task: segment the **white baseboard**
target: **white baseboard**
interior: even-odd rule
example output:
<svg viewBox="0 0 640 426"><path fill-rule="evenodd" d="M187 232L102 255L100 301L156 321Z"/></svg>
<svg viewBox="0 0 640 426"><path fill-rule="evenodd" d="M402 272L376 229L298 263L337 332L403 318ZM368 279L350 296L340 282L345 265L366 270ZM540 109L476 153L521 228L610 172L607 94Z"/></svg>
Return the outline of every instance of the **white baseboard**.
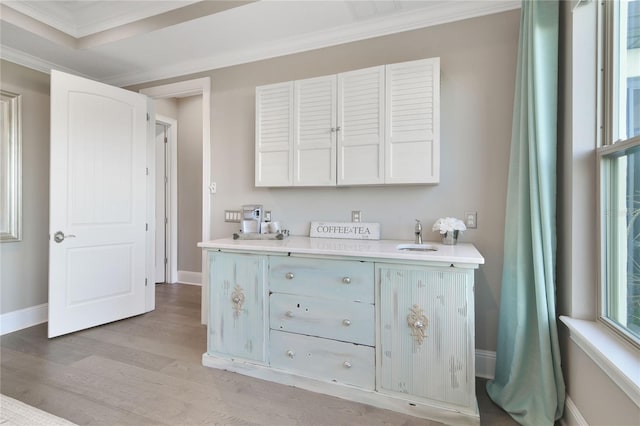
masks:
<svg viewBox="0 0 640 426"><path fill-rule="evenodd" d="M202 273L200 272L182 271L178 271L178 283L184 284L195 285L201 286L202 280Z"/></svg>
<svg viewBox="0 0 640 426"><path fill-rule="evenodd" d="M48 303L30 307L15 311L10 312L0 315L0 335L4 335L10 333L39 324L43 323L48 321Z"/></svg>
<svg viewBox="0 0 640 426"><path fill-rule="evenodd" d="M489 379L493 379L495 373L496 353L492 351L480 350L476 350L475 354L476 372L476 376L479 377Z"/></svg>
<svg viewBox="0 0 640 426"><path fill-rule="evenodd" d="M561 420L561 424L564 426L589 426L588 422L584 418L575 404L567 394L566 396L564 414Z"/></svg>

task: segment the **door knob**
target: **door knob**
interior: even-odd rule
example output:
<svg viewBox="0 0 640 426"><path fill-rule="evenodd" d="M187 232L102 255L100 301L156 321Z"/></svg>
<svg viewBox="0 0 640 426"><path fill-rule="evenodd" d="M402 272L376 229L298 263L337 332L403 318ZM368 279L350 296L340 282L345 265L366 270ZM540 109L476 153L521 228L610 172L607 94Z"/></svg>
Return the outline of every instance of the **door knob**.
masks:
<svg viewBox="0 0 640 426"><path fill-rule="evenodd" d="M57 231L54 235L54 240L56 243L60 243L66 239L64 238L75 238L76 236L72 234L65 235L62 231Z"/></svg>

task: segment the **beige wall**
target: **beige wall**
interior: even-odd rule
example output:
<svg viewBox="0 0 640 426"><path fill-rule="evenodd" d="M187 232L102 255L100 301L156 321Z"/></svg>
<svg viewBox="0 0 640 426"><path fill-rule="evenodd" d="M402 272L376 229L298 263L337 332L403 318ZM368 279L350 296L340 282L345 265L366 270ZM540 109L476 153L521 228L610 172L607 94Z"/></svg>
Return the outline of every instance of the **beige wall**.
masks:
<svg viewBox="0 0 640 426"><path fill-rule="evenodd" d="M474 243L485 257L487 263L476 272L476 346L480 349L495 351L503 249L504 215L519 22L519 10L504 13L358 42L142 85L134 89L205 76L211 77L211 135L212 141L211 174L218 187L217 194L212 195L212 237L229 237L239 225L223 222L225 209L239 209L242 204L261 203L294 234L307 234L310 220L349 221L351 210L362 210L364 221L381 222L382 238L412 239L414 218L426 222L425 240L437 240L437 234L430 232L430 225L439 217L453 215L461 218L466 210L478 211L478 229L466 231L462 240ZM441 57L442 80L441 101L441 184L434 186L405 186L336 188L272 189L254 187L254 154L255 86L334 73L371 66L436 56Z"/></svg>
<svg viewBox="0 0 640 426"><path fill-rule="evenodd" d="M48 244L49 178L49 124L50 84L48 75L1 60L0 65L0 88L22 95L22 200L22 219L23 241L0 244L0 314L48 303Z"/></svg>
<svg viewBox="0 0 640 426"><path fill-rule="evenodd" d="M178 159L178 260L178 271L201 272L201 251L196 245L202 238L202 193L200 189L202 185L202 95L181 98L177 99L178 125L178 139L177 143Z"/></svg>
<svg viewBox="0 0 640 426"><path fill-rule="evenodd" d="M162 98L155 100L155 109L157 114L162 115L166 117L172 118L178 120L178 100L175 98Z"/></svg>

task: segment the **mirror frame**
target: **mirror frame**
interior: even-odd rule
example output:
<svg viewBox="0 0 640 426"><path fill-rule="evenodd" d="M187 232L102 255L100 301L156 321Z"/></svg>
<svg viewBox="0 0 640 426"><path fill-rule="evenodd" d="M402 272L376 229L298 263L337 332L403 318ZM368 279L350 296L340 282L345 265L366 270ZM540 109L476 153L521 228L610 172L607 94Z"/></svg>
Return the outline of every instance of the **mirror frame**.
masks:
<svg viewBox="0 0 640 426"><path fill-rule="evenodd" d="M22 169L21 106L21 95L0 89L0 203L0 242L10 242L21 241L22 237Z"/></svg>

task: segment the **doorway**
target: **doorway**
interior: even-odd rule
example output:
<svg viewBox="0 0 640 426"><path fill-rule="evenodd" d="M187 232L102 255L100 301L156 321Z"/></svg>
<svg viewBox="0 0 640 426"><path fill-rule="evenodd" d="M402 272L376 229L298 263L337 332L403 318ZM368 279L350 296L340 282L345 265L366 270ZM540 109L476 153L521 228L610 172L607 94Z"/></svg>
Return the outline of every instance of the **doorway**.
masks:
<svg viewBox="0 0 640 426"><path fill-rule="evenodd" d="M161 99L202 95L202 180L200 189L202 194L201 231L201 241L207 241L212 238L211 221L210 217L211 205L210 191L209 187L211 178L210 137L210 79L207 77L143 89L139 91L153 99ZM206 254L201 252L201 273L196 280L202 284L201 315L201 322L206 325L208 313L208 288L206 284L206 278L208 274L208 264Z"/></svg>

